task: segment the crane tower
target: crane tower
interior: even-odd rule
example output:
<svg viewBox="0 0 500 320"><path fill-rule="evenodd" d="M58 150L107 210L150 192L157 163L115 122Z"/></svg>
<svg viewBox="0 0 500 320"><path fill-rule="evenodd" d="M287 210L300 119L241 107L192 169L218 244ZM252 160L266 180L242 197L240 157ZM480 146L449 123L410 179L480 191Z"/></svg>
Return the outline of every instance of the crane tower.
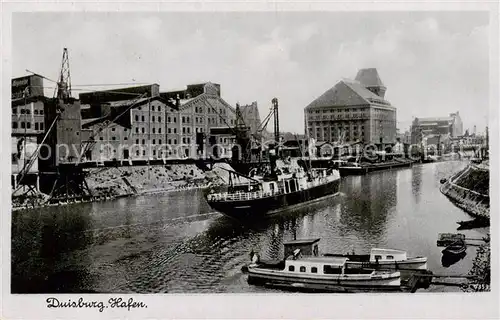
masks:
<svg viewBox="0 0 500 320"><path fill-rule="evenodd" d="M57 98L65 100L71 97L71 79L70 74L69 59L68 52L67 48L63 48L63 55L62 59L60 75L58 79L57 86Z"/></svg>

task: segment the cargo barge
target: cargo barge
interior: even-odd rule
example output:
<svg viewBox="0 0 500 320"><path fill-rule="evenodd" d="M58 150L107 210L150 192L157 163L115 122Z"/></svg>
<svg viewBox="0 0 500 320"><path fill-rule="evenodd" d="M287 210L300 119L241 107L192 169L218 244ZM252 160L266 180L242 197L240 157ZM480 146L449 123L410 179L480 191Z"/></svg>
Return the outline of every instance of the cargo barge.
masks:
<svg viewBox="0 0 500 320"><path fill-rule="evenodd" d="M394 160L378 163L362 163L356 162L345 164L339 167L339 171L341 176L354 175L363 175L375 171L386 170L396 168L402 168L411 167L415 163L411 160L406 159L402 160Z"/></svg>

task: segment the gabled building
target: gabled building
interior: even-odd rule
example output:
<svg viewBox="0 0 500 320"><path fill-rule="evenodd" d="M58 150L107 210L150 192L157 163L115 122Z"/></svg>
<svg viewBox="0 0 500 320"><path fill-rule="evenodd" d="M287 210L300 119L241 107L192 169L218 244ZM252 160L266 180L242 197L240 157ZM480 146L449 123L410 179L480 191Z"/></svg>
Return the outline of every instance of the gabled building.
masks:
<svg viewBox="0 0 500 320"><path fill-rule="evenodd" d="M436 136L440 136L442 140L444 138L457 137L462 135L463 131L463 125L458 111L455 113L450 113L448 117L437 117L419 118L415 118L412 123L411 130L411 140L412 144L416 144L421 142L423 138L427 137Z"/></svg>
<svg viewBox="0 0 500 320"><path fill-rule="evenodd" d="M230 157L232 148L235 143L235 139L234 135L210 135L210 129L215 128L227 129L232 128L236 125L236 112L234 108L221 98L220 94L221 90L219 84L209 82L201 84L188 85L186 90L175 91L160 93L160 96L165 99L171 99L175 98L179 99L178 111L167 116L167 144L176 146L175 149L176 154L182 157L191 157L208 156L214 154L213 149L218 147L218 151L214 153L219 156Z"/></svg>
<svg viewBox="0 0 500 320"><path fill-rule="evenodd" d="M312 102L305 109L305 121L306 135L319 141L334 143L352 143L356 142L373 143L394 143L396 136L396 108L385 99L386 88L381 81L376 68L360 69L355 80L343 79Z"/></svg>
<svg viewBox="0 0 500 320"><path fill-rule="evenodd" d="M82 120L82 128L92 131L91 139L85 142L88 150L85 154L87 160L97 161L112 160L122 160L131 159L135 160L154 159L160 159L167 156L168 150L166 145L167 120L168 115L176 112L175 105L158 96L152 97L130 100L110 101L101 105L101 117Z"/></svg>

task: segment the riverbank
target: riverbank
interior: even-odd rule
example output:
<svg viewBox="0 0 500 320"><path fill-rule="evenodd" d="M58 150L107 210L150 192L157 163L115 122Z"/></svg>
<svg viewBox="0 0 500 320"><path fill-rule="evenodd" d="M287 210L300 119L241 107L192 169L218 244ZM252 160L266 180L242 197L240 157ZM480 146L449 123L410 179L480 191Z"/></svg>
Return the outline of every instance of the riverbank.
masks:
<svg viewBox="0 0 500 320"><path fill-rule="evenodd" d="M129 197L148 194L172 192L181 190L202 189L227 183L228 179L228 174L227 170L233 170L228 164L218 164L210 171L205 172L194 165L181 165L118 167L89 169L86 181L91 193L92 194L84 197L69 199L66 201L54 203L49 203L49 196L41 193L35 194L22 194L12 197L12 211L37 208L49 206L72 204L86 202L93 202L106 201L124 197Z"/></svg>
<svg viewBox="0 0 500 320"><path fill-rule="evenodd" d="M439 190L446 196L457 206L462 209L475 218L485 219L489 219L490 213L489 184L489 169L488 162L480 165L469 164L466 168L458 172L445 181Z"/></svg>
<svg viewBox="0 0 500 320"><path fill-rule="evenodd" d="M473 262L473 266L468 274L469 276L473 276L476 278L469 279L466 284L463 285L461 289L465 292L489 292L491 289L491 253L490 244L489 242L480 246L476 252L476 256Z"/></svg>

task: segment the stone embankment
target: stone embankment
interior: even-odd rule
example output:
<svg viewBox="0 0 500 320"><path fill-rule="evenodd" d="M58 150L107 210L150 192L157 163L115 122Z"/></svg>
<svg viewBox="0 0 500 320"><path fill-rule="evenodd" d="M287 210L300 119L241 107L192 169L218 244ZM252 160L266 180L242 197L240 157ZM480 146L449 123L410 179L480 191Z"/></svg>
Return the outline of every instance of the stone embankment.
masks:
<svg viewBox="0 0 500 320"><path fill-rule="evenodd" d="M94 201L103 200L108 200L120 197L139 195L144 194L166 192L222 185L229 181L229 172L226 170L232 170L231 166L227 164L221 163L214 166L212 170L204 172L194 165L180 165L117 167L91 169L86 179L89 189L91 190ZM48 195L42 194L21 195L12 198L12 204L13 210L41 207L47 205Z"/></svg>
<svg viewBox="0 0 500 320"><path fill-rule="evenodd" d="M480 165L470 164L464 169L450 177L440 188L441 192L448 197L459 207L474 217L478 218L489 219L490 213L489 180L489 164L484 162Z"/></svg>

